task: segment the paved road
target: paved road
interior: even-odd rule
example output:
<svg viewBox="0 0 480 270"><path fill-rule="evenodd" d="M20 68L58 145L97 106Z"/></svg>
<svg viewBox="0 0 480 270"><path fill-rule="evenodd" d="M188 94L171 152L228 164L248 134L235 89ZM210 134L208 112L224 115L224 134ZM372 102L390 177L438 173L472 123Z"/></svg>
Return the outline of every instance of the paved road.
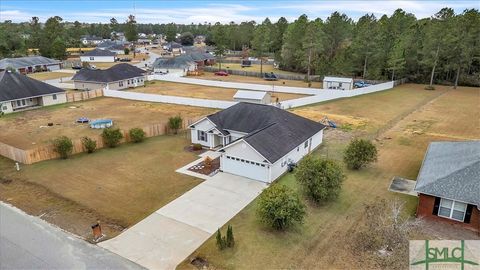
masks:
<svg viewBox="0 0 480 270"><path fill-rule="evenodd" d="M212 177L206 177L205 181L175 200L160 209L118 236L114 238L98 244L109 250L150 269L173 269L194 251L221 227L232 218L261 193L266 186L261 182L224 173L218 173Z"/></svg>
<svg viewBox="0 0 480 270"><path fill-rule="evenodd" d="M100 247L90 244L67 233L59 229L36 217L30 216L15 208L0 202L0 269L4 270L11 269L127 269L145 269L140 266L128 260L110 252Z"/></svg>

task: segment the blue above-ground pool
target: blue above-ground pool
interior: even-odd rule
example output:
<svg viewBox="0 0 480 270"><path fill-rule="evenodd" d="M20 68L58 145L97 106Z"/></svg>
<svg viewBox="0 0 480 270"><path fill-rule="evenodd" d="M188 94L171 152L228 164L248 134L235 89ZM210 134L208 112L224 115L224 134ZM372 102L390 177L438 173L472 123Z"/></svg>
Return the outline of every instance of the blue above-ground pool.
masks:
<svg viewBox="0 0 480 270"><path fill-rule="evenodd" d="M96 129L101 129L111 127L113 125L113 121L110 119L99 119L90 122L90 127Z"/></svg>

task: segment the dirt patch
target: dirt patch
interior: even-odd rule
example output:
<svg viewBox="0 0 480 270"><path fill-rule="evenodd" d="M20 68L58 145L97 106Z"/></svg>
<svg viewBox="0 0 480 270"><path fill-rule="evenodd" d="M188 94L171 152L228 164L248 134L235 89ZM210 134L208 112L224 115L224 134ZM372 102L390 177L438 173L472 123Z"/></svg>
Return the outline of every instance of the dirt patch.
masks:
<svg viewBox="0 0 480 270"><path fill-rule="evenodd" d="M200 257L195 257L195 258L191 260L191 264L199 269L203 269L208 268L209 265L207 260Z"/></svg>
<svg viewBox="0 0 480 270"><path fill-rule="evenodd" d="M210 175L211 174L220 168L220 158L216 158L212 160L211 161L209 166L206 161L205 159L199 163L187 169L190 170L190 171L206 175Z"/></svg>

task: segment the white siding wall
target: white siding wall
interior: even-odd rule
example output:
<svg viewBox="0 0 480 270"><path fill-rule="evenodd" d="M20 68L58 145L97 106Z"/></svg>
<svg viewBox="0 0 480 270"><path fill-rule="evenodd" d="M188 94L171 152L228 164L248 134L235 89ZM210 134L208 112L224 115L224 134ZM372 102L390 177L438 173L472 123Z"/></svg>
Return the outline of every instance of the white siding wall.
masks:
<svg viewBox="0 0 480 270"><path fill-rule="evenodd" d="M263 162L264 158L253 149L253 148L243 141L240 141L234 144L233 144L227 148L225 148L225 154L228 155L253 161L258 162Z"/></svg>
<svg viewBox="0 0 480 270"><path fill-rule="evenodd" d="M309 140L309 144L307 148L304 147L304 142L290 152L282 158L273 164L271 171L270 182L274 181L284 173L287 171L288 167L289 160L296 163L302 159L303 157L316 148L322 143L323 137L323 130L316 134ZM298 147L298 152L297 150Z"/></svg>
<svg viewBox="0 0 480 270"><path fill-rule="evenodd" d="M198 140L198 130L206 132L215 126L208 120L207 119L203 119L194 126L196 127L191 129L191 138L192 144L201 144L201 145L206 147L210 147L212 138L212 137L208 135L213 135L207 133L207 138L208 138L206 142Z"/></svg>
<svg viewBox="0 0 480 270"><path fill-rule="evenodd" d="M115 57L113 56L81 56L80 59L83 62L115 62Z"/></svg>
<svg viewBox="0 0 480 270"><path fill-rule="evenodd" d="M65 103L67 102L66 95L65 93L58 93L58 94L43 96L42 99L42 105L45 106L53 105L58 104ZM56 95L56 99L53 99L53 96Z"/></svg>
<svg viewBox="0 0 480 270"><path fill-rule="evenodd" d="M9 102L0 102L1 110L3 112L6 114L8 113L12 113L13 111L13 110L12 106L11 101L7 101Z"/></svg>

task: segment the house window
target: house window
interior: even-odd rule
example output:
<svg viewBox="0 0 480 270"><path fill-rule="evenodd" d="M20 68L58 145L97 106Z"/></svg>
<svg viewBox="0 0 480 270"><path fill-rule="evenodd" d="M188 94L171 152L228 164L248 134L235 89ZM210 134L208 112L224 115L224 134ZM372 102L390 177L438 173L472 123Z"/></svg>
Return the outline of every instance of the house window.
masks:
<svg viewBox="0 0 480 270"><path fill-rule="evenodd" d="M26 104L26 100L24 99L20 100L22 101L22 105L25 106Z"/></svg>
<svg viewBox="0 0 480 270"><path fill-rule="evenodd" d="M57 95L55 94L53 94L52 97L53 100L57 100Z"/></svg>
<svg viewBox="0 0 480 270"><path fill-rule="evenodd" d="M21 101L19 100L16 101L17 106L21 107L19 106L21 106Z"/></svg>
<svg viewBox="0 0 480 270"><path fill-rule="evenodd" d="M299 147L297 147L297 153L299 151Z"/></svg>
<svg viewBox="0 0 480 270"><path fill-rule="evenodd" d="M94 57L90 57L89 59L93 61L94 59Z"/></svg>
<svg viewBox="0 0 480 270"><path fill-rule="evenodd" d="M440 202L440 205L438 215L439 216L459 221L464 221L467 205L467 204L456 201L446 199L442 198Z"/></svg>
<svg viewBox="0 0 480 270"><path fill-rule="evenodd" d="M304 146L304 148L307 148L308 146L308 141L309 140L305 141Z"/></svg>
<svg viewBox="0 0 480 270"><path fill-rule="evenodd" d="M198 131L197 136L198 134L198 139L199 141L203 141L207 142L207 136L206 132L199 130Z"/></svg>
<svg viewBox="0 0 480 270"><path fill-rule="evenodd" d="M124 86L124 82L122 81L119 82L119 87L123 87Z"/></svg>

